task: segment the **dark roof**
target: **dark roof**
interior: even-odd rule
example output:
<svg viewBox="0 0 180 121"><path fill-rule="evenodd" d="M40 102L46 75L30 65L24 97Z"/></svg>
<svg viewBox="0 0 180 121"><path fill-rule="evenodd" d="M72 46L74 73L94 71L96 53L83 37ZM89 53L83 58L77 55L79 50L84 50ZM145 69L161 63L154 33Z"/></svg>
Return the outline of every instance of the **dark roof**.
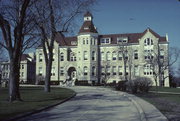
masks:
<svg viewBox="0 0 180 121"><path fill-rule="evenodd" d="M89 16L93 17L91 13L88 11L84 14L84 17L88 17Z"/></svg>
<svg viewBox="0 0 180 121"><path fill-rule="evenodd" d="M76 42L77 44L77 37L76 36L72 37L64 37L62 34L58 33L56 35L56 42L58 42L60 46L75 46L77 45L73 45L72 42Z"/></svg>
<svg viewBox="0 0 180 121"><path fill-rule="evenodd" d="M127 37L128 39L128 43L137 43L139 38L143 37L142 36L142 33L128 33L126 34L113 34L101 35L100 34L99 39L104 38L111 38L111 44L117 44L117 38L120 37Z"/></svg>
<svg viewBox="0 0 180 121"><path fill-rule="evenodd" d="M94 26L93 22L91 21L85 21L81 27L81 28L79 32L80 33L88 33L89 32L94 33L98 33Z"/></svg>
<svg viewBox="0 0 180 121"><path fill-rule="evenodd" d="M143 37L146 33L148 31L150 31L155 37L159 38L159 41L162 42L167 42L166 37L163 37L158 34L149 28L144 31L145 32L139 33L133 33L117 34L113 34L99 35L99 36L98 40L99 38L99 42L101 38L111 38L111 44L117 44L117 38L120 37L127 37L128 39L128 43L136 43L140 42L138 40ZM61 46L77 46L74 44L72 45L72 42L76 42L77 44L77 38L76 36L72 37L64 37L60 34L57 34L56 36L56 40L59 44Z"/></svg>
<svg viewBox="0 0 180 121"><path fill-rule="evenodd" d="M22 54L21 58L21 62L22 61L28 60L28 58L32 58L27 54Z"/></svg>

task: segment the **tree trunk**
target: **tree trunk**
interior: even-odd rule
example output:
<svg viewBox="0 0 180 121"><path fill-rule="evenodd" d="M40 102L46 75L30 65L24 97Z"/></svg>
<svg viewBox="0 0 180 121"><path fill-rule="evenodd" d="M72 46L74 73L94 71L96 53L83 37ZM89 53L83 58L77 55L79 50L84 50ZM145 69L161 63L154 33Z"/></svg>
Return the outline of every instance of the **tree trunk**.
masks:
<svg viewBox="0 0 180 121"><path fill-rule="evenodd" d="M49 58L49 61L47 62L46 69L45 84L44 91L46 92L50 92L50 85L51 73L52 63L52 59Z"/></svg>
<svg viewBox="0 0 180 121"><path fill-rule="evenodd" d="M19 65L16 60L12 59L11 58L10 65L10 73L9 78L10 76L9 81L9 101L12 102L15 100L23 101L21 99L21 98L19 90L19 71L20 73L19 69Z"/></svg>

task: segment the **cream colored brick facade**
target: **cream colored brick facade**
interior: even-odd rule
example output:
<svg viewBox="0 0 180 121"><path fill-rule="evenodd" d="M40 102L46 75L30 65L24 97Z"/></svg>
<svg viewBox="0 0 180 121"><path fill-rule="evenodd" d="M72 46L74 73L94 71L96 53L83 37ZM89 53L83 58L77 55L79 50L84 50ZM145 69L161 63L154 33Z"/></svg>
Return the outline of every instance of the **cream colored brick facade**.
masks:
<svg viewBox="0 0 180 121"><path fill-rule="evenodd" d="M29 54L23 54L22 57L20 65L20 78L19 82L22 84L26 83L26 84L28 83L33 84L35 81L35 65L34 54L30 53L32 54L27 55ZM3 61L5 62L0 62L0 72L1 78L0 76L1 80L0 81L2 85L7 85L9 80L10 67L9 62L10 61Z"/></svg>
<svg viewBox="0 0 180 121"><path fill-rule="evenodd" d="M121 81L124 80L124 72L123 59L121 59L122 54L120 54L122 51L122 47L126 48L128 58L127 69L128 75L128 79L134 79L138 77L146 77L151 78L154 82L154 71L157 71L157 67L153 70L151 65L148 65L156 56L161 49L163 52L163 60L167 60L163 63L168 64L168 41L166 37L162 37L148 28L142 33L117 34L105 35L99 35L96 30L92 30L94 26L92 22L93 18L91 14L86 14L84 17L84 23L79 33L76 37L66 37L65 40L57 39L54 44L55 44L53 54L54 52L54 60L52 66L52 72L51 81L57 84L63 85L67 80L82 82L95 83L102 82L102 78L103 68L108 67L109 75L108 83ZM36 80L40 82L44 80L45 72L45 64L44 59L43 52L41 47L36 49ZM169 78L166 78L164 82L164 86L169 86ZM168 68L163 72L165 77L169 75ZM154 53L149 57L149 52ZM62 41L66 41L63 44ZM120 40L122 43L118 43ZM122 44L126 46L121 46ZM153 56L153 58L150 57Z"/></svg>

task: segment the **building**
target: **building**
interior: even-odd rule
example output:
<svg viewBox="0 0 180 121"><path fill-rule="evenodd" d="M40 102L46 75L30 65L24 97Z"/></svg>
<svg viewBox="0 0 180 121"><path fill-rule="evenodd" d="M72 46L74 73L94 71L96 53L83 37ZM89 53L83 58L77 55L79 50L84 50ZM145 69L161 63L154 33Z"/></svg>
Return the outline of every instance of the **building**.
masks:
<svg viewBox="0 0 180 121"><path fill-rule="evenodd" d="M168 62L168 37L161 36L149 28L147 28L144 32L140 33L114 34L109 34L103 35L99 34L95 27L93 23L93 17L91 13L87 12L84 16L84 22L79 31L77 36L62 38L61 34L57 33L53 51L53 58L52 71L51 82L58 84L64 84L67 80L72 82L85 83L102 83L106 77L107 83L117 82L120 81L125 80L125 77L132 80L138 77L148 77L154 81L154 76L159 68L154 61L161 56L161 60L167 64ZM36 59L37 57L36 66L36 80L40 82L44 80L45 70L45 62L42 48L41 46L36 49ZM163 81L162 85L169 86L169 79L167 78ZM168 69L164 69L163 73L163 77L168 75Z"/></svg>
<svg viewBox="0 0 180 121"><path fill-rule="evenodd" d="M21 58L20 69L20 83L34 83L35 81L35 61L34 54L23 54ZM5 62L0 62L1 78L1 84L3 85L7 85L9 80L10 67L9 62L10 61L3 61Z"/></svg>

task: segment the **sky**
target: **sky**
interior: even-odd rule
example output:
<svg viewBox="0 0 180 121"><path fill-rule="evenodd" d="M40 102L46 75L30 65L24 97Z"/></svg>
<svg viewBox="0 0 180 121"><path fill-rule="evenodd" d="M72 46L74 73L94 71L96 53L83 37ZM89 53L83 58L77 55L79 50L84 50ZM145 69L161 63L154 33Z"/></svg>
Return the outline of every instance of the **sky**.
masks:
<svg viewBox="0 0 180 121"><path fill-rule="evenodd" d="M126 33L137 33L142 32L148 27L149 27L160 35L164 37L168 33L169 39L170 47L179 47L180 49L180 2L177 0L97 0L97 6L96 4L92 13L94 18L94 23L98 30L99 34L105 34Z"/></svg>

